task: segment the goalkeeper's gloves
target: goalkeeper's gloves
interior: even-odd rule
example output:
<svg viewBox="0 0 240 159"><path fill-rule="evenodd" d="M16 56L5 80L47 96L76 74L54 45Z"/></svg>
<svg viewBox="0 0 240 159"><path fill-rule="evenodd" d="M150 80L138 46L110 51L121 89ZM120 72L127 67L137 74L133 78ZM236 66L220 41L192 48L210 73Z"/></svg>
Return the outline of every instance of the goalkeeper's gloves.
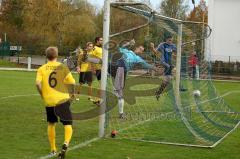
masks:
<svg viewBox="0 0 240 159"><path fill-rule="evenodd" d="M135 41L133 38L129 43L129 45L134 46L136 42Z"/></svg>

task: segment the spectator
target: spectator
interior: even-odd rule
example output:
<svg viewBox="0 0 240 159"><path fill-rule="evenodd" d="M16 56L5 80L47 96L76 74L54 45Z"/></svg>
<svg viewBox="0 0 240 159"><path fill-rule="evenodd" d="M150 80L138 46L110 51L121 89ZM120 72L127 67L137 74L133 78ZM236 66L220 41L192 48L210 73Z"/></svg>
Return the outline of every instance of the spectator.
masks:
<svg viewBox="0 0 240 159"><path fill-rule="evenodd" d="M191 56L190 56L188 61L190 70L190 75L194 80L196 77L196 70L198 63L198 58L196 52L197 51L192 51Z"/></svg>

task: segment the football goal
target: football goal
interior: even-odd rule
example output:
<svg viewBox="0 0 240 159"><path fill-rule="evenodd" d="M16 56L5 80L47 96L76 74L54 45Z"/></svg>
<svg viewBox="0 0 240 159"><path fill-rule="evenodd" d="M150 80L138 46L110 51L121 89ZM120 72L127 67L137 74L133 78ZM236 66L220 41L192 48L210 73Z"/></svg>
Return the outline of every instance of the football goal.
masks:
<svg viewBox="0 0 240 159"><path fill-rule="evenodd" d="M115 2L105 1L104 28L104 46L102 90L107 90L103 93L104 101L101 108L103 112L100 117L100 136L113 137L117 139L158 143L176 145L211 148L217 145L239 125L239 116L232 107L225 102L222 96L217 93L211 78L210 52L208 39L211 35L211 27L204 23L191 21L185 21L164 16L154 10L145 3L137 2ZM172 49L171 68L172 72L170 74L166 73L166 67L163 63L163 58L167 58L164 53L160 51L154 53L153 48L158 48L172 36ZM123 48L129 52L135 53L146 63L152 66L151 68L147 67L140 62L127 61L130 57L124 53ZM121 71L117 69L121 60L122 60L126 67L130 67L125 69L123 83L120 79ZM156 92L165 80L169 81L160 94L157 101ZM119 94L117 86L120 84L123 91ZM144 49L143 53L139 54L139 46ZM126 66L126 63L135 64L132 66ZM167 47L162 50L170 49Z"/></svg>

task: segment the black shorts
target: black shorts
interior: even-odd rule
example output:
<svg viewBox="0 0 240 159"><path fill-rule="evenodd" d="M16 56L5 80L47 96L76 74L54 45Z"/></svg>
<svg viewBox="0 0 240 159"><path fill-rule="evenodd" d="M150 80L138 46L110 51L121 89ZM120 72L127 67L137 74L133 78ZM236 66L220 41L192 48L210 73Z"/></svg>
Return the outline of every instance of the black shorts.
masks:
<svg viewBox="0 0 240 159"><path fill-rule="evenodd" d="M117 71L119 67L123 67L124 69L124 74L126 79L127 69L124 59L123 61L123 58L121 58L116 61L118 62L113 63L115 62L110 63L108 66L108 72L111 76L111 77L115 78L116 76Z"/></svg>
<svg viewBox="0 0 240 159"><path fill-rule="evenodd" d="M174 67L172 66L168 67L164 66L164 75L167 76L172 76L172 71Z"/></svg>
<svg viewBox="0 0 240 159"><path fill-rule="evenodd" d="M115 65L109 64L108 69L108 73L110 74L112 78L115 78L116 76L117 71L118 67L119 66Z"/></svg>
<svg viewBox="0 0 240 159"><path fill-rule="evenodd" d="M70 101L66 102L62 104L58 105L54 107L46 107L47 121L47 122L52 123L56 123L58 122L58 118L60 118L60 122L64 125L72 125L72 114L70 110L70 102L68 102Z"/></svg>
<svg viewBox="0 0 240 159"><path fill-rule="evenodd" d="M90 72L80 72L79 83L86 84L84 83L90 84L88 83L92 83L93 79L92 76L92 72L88 71Z"/></svg>
<svg viewBox="0 0 240 159"><path fill-rule="evenodd" d="M96 70L96 76L98 81L102 80L101 79L101 70Z"/></svg>

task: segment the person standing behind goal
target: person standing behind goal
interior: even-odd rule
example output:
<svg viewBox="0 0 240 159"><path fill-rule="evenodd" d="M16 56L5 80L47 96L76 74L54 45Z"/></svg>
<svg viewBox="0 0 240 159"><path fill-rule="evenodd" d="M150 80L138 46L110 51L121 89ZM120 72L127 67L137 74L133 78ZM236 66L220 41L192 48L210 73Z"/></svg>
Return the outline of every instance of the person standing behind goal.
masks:
<svg viewBox="0 0 240 159"><path fill-rule="evenodd" d="M54 47L50 47L46 49L46 56L48 60L48 63L40 67L37 72L36 81L36 85L39 92L46 105L46 110L48 126L48 131L47 129L51 150L50 155L55 156L57 151L55 140L55 125L58 121L59 117L61 122L64 126L65 132L65 138L63 146L61 151L59 154L59 158L64 159L65 157L65 153L67 149L71 139L73 130L72 129L72 115L70 109L70 98L74 92L69 93L69 88L75 84L75 81L67 66L57 62L58 52L58 48Z"/></svg>
<svg viewBox="0 0 240 159"><path fill-rule="evenodd" d="M190 58L189 56L189 61L188 61L190 72L189 73L193 80L194 79L196 78L197 71L198 59L196 52L197 51L192 51L191 54Z"/></svg>

